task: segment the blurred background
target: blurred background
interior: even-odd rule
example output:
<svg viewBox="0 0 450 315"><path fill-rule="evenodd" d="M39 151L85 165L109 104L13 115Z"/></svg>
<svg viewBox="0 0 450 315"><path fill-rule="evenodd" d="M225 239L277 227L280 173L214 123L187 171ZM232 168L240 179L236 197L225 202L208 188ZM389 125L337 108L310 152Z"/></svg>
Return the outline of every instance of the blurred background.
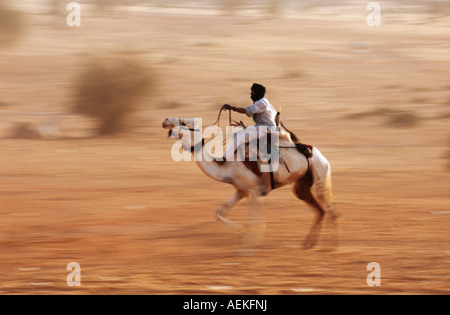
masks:
<svg viewBox="0 0 450 315"><path fill-rule="evenodd" d="M448 125L450 117L450 1L377 1L381 8L381 26L368 26L369 1L287 0L168 0L140 1L102 0L78 1L81 7L81 26L68 26L67 0L0 1L0 189L0 293L74 292L65 283L68 262L80 262L84 281L79 293L254 293L258 294L367 292L364 262L377 261L387 267L380 293L449 293L449 199L450 141ZM170 157L172 142L160 125L166 117L203 118L203 127L213 123L222 104L227 103L242 107L251 105L250 88L255 81L268 87L267 97L276 108L282 108L282 120L306 143L317 146L332 163L337 205L344 218L340 230L341 245L338 251L303 253L298 247L312 219L312 213L284 188L266 199L268 236L258 257L235 257L240 240L213 220L212 210L232 195L233 189L204 177L194 163L174 163ZM246 219L245 210L234 214L237 221ZM405 265L414 276L404 278ZM252 124L247 117L234 118Z"/></svg>

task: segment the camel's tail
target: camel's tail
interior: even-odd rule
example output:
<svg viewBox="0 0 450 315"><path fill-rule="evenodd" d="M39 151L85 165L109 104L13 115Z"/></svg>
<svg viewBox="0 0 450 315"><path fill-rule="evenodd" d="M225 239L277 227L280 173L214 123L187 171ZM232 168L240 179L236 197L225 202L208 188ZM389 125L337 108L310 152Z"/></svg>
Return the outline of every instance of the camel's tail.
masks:
<svg viewBox="0 0 450 315"><path fill-rule="evenodd" d="M305 144L301 142L299 138L282 123L284 122L280 122L282 126L289 135L292 142L300 153L304 155L308 160L313 156L313 147L310 145Z"/></svg>

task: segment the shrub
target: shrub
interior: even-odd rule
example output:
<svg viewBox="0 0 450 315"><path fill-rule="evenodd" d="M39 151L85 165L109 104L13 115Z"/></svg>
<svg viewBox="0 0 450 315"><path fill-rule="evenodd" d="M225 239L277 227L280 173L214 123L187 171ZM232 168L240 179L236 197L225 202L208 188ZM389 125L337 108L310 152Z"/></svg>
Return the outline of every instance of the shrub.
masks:
<svg viewBox="0 0 450 315"><path fill-rule="evenodd" d="M0 49L8 47L15 43L22 36L24 29L24 17L22 13L16 10L10 8L6 5L0 1Z"/></svg>
<svg viewBox="0 0 450 315"><path fill-rule="evenodd" d="M237 14L237 13L241 6L242 6L246 3L245 2L244 0L220 0L220 4L221 8L225 14L229 15L233 15Z"/></svg>
<svg viewBox="0 0 450 315"><path fill-rule="evenodd" d="M103 135L117 134L123 131L127 124L127 118L134 112L141 101L153 90L155 81L153 73L146 67L138 61L120 57L122 58L102 59L94 59L90 61L75 82L75 93L74 112L91 116L99 121L98 134Z"/></svg>

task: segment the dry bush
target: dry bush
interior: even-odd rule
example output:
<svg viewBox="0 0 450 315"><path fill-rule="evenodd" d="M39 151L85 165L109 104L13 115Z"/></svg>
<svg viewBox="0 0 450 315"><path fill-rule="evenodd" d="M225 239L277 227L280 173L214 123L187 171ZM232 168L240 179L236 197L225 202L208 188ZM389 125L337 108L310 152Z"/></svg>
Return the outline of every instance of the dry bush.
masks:
<svg viewBox="0 0 450 315"><path fill-rule="evenodd" d="M428 3L428 12L431 16L436 17L446 17L450 16L450 4L446 1L433 1Z"/></svg>
<svg viewBox="0 0 450 315"><path fill-rule="evenodd" d="M396 111L393 110L388 108L378 108L380 109L375 109L371 111L357 113L348 115L347 118L351 119L355 119L366 118L376 116L387 116L392 114L396 112Z"/></svg>
<svg viewBox="0 0 450 315"><path fill-rule="evenodd" d="M16 10L10 8L4 3L0 2L0 49L2 49L12 45L23 35L24 27L24 15L20 12Z"/></svg>
<svg viewBox="0 0 450 315"><path fill-rule="evenodd" d="M416 113L408 111L404 111L406 112L399 112L391 114L388 119L387 123L389 126L403 128L407 128L416 126L420 123L421 119Z"/></svg>
<svg viewBox="0 0 450 315"><path fill-rule="evenodd" d="M221 8L225 14L230 15L235 15L241 7L245 5L245 1L243 0L220 0L220 4Z"/></svg>
<svg viewBox="0 0 450 315"><path fill-rule="evenodd" d="M448 170L450 170L450 144L449 147L447 151L447 156L448 162L447 166L448 164Z"/></svg>
<svg viewBox="0 0 450 315"><path fill-rule="evenodd" d="M154 91L156 79L151 70L138 61L125 57L116 57L118 58L96 59L92 59L88 63L75 82L75 97L74 112L91 116L99 121L98 135L108 135L120 133L127 127L128 119L132 113L134 113L140 104L150 92Z"/></svg>
<svg viewBox="0 0 450 315"><path fill-rule="evenodd" d="M447 143L447 147L446 151L443 156L444 160L445 159L447 163L446 167L447 165L447 169L450 173L450 138L449 136Z"/></svg>
<svg viewBox="0 0 450 315"><path fill-rule="evenodd" d="M40 139L41 137L37 127L34 124L30 123L16 123L12 128L9 138L16 139Z"/></svg>
<svg viewBox="0 0 450 315"><path fill-rule="evenodd" d="M102 12L110 9L115 5L115 1L101 0L95 0L96 9Z"/></svg>
<svg viewBox="0 0 450 315"><path fill-rule="evenodd" d="M95 10L100 13L105 13L109 11L113 10L118 6L135 5L140 3L139 1L119 0L92 0L95 5ZM145 2L146 1L142 2L145 3Z"/></svg>
<svg viewBox="0 0 450 315"><path fill-rule="evenodd" d="M384 117L388 126L394 127L405 128L413 127L419 124L422 119L419 115L412 111L406 111L398 110L387 108L380 108L371 111L353 114L347 116L347 118L352 119L358 119L374 117Z"/></svg>
<svg viewBox="0 0 450 315"><path fill-rule="evenodd" d="M266 11L272 16L278 16L281 14L283 5L284 5L283 1L279 0L267 0L266 7Z"/></svg>

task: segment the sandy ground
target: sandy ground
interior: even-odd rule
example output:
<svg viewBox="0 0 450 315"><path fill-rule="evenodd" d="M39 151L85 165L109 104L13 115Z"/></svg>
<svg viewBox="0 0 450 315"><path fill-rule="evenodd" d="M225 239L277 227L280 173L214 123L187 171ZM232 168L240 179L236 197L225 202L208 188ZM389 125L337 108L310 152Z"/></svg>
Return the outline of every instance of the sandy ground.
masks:
<svg viewBox="0 0 450 315"><path fill-rule="evenodd" d="M41 14L29 15L27 32L17 45L1 52L0 81L0 253L0 294L450 294L449 124L450 100L450 19L442 17L435 18L420 10L386 13L381 27L367 27L365 7L301 9L270 20L258 14L223 16L204 9L200 12L169 9L115 11L106 17L86 12L80 28L68 28L64 18L54 18ZM318 147L332 164L336 206L342 217L339 226L339 247L329 250L331 233L326 229L317 248L305 251L301 245L314 219L312 211L286 188L277 190L264 200L266 232L258 251L247 258L238 255L243 240L213 218L213 210L233 193L233 188L205 177L193 162L174 163L169 152L173 143L160 124L167 117L202 117L205 125L212 124L222 103L249 106L249 88L254 81L268 86L268 98L277 107L282 107L283 120L307 143ZM90 55L106 55L118 51L141 59L155 70L159 88L133 120L134 129L118 137L92 137L93 121L69 112L74 78ZM17 122L29 122L41 126L58 125L63 138L40 140L6 138ZM69 287L66 282L68 263L77 262L81 267L81 287ZM381 287L369 287L366 282L369 262L381 264ZM243 202L231 215L237 223L246 224L248 204Z"/></svg>

